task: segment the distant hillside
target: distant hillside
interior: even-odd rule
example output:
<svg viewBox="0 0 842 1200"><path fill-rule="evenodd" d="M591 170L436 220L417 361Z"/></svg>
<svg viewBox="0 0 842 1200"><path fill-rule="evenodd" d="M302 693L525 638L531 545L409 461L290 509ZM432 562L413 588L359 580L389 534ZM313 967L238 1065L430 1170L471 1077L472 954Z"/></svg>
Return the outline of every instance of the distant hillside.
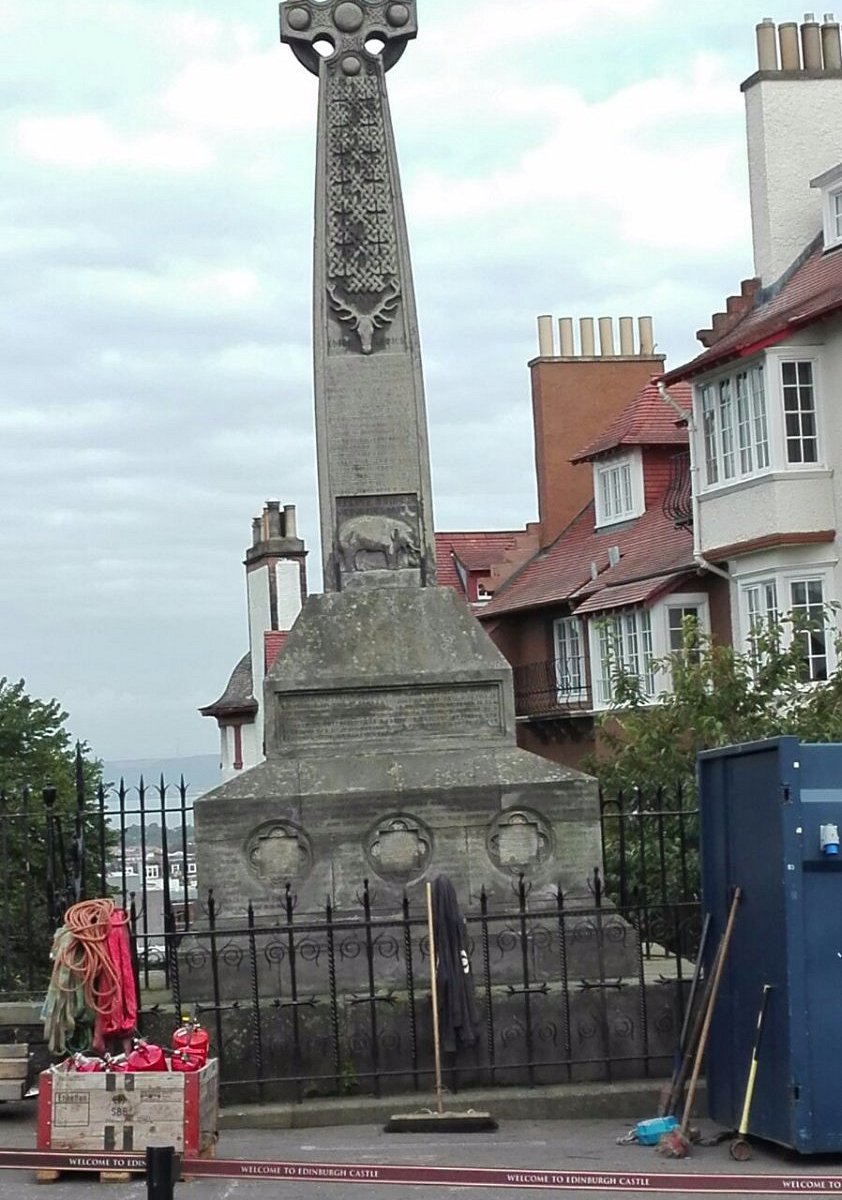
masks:
<svg viewBox="0 0 842 1200"><path fill-rule="evenodd" d="M162 776L167 785L179 785L182 774L192 799L220 783L219 757L213 753L179 758L120 760L104 761L103 776L105 782L117 785L122 777L127 787L135 787L142 776L146 784L156 785Z"/></svg>

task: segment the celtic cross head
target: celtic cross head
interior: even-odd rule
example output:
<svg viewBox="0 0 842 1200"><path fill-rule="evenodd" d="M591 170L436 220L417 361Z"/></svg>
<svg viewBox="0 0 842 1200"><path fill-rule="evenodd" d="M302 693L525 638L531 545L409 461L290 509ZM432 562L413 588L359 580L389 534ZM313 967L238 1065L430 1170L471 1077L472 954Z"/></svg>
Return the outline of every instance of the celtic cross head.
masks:
<svg viewBox="0 0 842 1200"><path fill-rule="evenodd" d="M281 41L290 45L295 55L308 70L318 76L321 62L338 63L344 74L351 76L361 73L364 59L382 62L385 71L390 69L400 58L409 40L417 35L416 0L285 0L280 5ZM366 47L374 39L383 44L382 52L375 53ZM324 56L317 50L317 43L332 48L332 52Z"/></svg>

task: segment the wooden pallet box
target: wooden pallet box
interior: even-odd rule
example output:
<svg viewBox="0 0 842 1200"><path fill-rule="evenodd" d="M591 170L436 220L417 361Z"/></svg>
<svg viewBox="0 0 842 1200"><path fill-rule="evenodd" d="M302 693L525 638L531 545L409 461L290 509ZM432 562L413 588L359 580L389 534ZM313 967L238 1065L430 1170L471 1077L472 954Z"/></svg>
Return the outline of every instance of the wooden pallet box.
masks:
<svg viewBox="0 0 842 1200"><path fill-rule="evenodd" d="M212 1059L198 1072L81 1073L68 1070L64 1063L43 1072L39 1077L37 1132L37 1149L80 1151L144 1152L148 1145L169 1145L187 1157L205 1154L216 1140L218 1129L218 1060Z"/></svg>
<svg viewBox="0 0 842 1200"><path fill-rule="evenodd" d="M0 1044L0 1101L12 1101L22 1099L26 1092L29 1063L29 1053L27 1044L17 1043Z"/></svg>

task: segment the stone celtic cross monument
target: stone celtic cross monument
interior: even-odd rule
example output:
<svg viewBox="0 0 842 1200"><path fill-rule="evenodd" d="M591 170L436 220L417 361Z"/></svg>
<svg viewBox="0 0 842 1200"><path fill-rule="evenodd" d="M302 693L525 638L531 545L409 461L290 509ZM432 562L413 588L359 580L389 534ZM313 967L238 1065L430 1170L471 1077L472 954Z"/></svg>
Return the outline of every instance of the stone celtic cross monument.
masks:
<svg viewBox="0 0 842 1200"><path fill-rule="evenodd" d="M412 896L432 874L446 873L467 902L484 886L492 902L510 903L512 884L522 872L536 890L558 884L580 893L600 854L596 782L517 748L511 669L460 597L435 585L430 471L418 331L398 170L384 79L416 32L415 0L287 0L281 6L281 39L319 80L314 277L315 408L325 592L310 596L265 681L265 762L222 786L195 804L199 887L213 886L221 911L239 915L249 899L258 911L274 911L279 893L289 882L301 911L319 911L329 895L337 912L354 908L362 879L371 879L379 907L394 910L406 889Z"/></svg>
<svg viewBox="0 0 842 1200"><path fill-rule="evenodd" d="M314 282L314 344L317 445L325 590L330 592L367 586L435 584L435 569L429 458L418 332L407 239L397 162L385 86L385 72L395 63L416 31L414 0L342 0L338 5L308 0L289 0L281 5L281 36L304 66L319 76ZM382 42L382 53L368 52L373 38ZM316 42L333 49L327 59L318 53Z"/></svg>

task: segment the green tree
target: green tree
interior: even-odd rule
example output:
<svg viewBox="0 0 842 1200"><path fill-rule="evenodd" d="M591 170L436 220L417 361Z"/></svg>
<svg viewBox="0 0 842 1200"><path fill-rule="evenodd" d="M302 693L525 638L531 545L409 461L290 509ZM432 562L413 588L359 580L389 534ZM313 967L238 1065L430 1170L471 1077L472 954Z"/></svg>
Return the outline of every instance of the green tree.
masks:
<svg viewBox="0 0 842 1200"><path fill-rule="evenodd" d="M24 681L14 682L0 676L0 894L0 995L38 989L49 973L48 957L52 925L51 899L59 906L67 897L68 876L81 865L73 857L80 840L89 847L97 845L98 814L92 802L101 779L101 763L92 758L87 745L76 746L66 727L67 715L56 700L40 700L27 694ZM88 801L86 811L78 822L77 798L80 789ZM48 789L49 804L44 802L44 789Z"/></svg>
<svg viewBox="0 0 842 1200"><path fill-rule="evenodd" d="M597 749L586 765L600 781L604 799L604 852L607 893L623 905L634 892L648 902L675 901L698 890L698 860L695 824L679 811L676 795L681 795L684 809L693 807L696 799L696 754L702 750L788 734L811 742L842 741L842 670L838 667L819 683L808 680L808 662L818 665L835 636L837 662L842 661L842 645L835 631L838 606L827 606L820 622L809 622L789 614L756 626L747 652L717 643L689 620L685 623L682 649L650 664L655 677L667 682L654 702L644 694L640 677L624 674L619 667L612 671L614 703L599 724Z"/></svg>

